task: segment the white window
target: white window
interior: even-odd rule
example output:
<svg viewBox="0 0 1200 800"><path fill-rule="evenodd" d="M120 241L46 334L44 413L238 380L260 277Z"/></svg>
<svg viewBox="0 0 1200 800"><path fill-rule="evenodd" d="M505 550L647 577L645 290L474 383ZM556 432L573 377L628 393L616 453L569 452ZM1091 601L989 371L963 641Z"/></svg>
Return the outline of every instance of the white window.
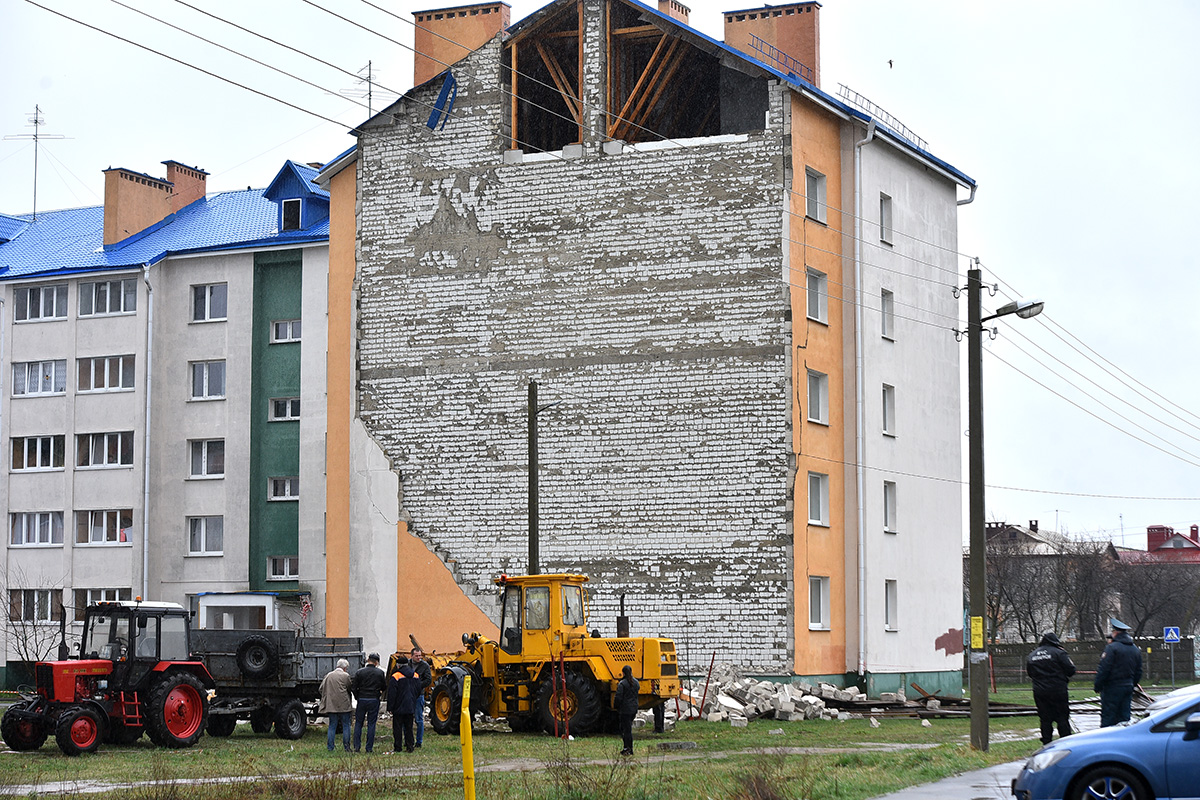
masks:
<svg viewBox="0 0 1200 800"><path fill-rule="evenodd" d="M227 283L197 285L192 287L193 302L192 321L196 322L225 320L227 316Z"/></svg>
<svg viewBox="0 0 1200 800"><path fill-rule="evenodd" d="M824 175L810 168L806 168L806 216L822 223L826 223L826 179Z"/></svg>
<svg viewBox="0 0 1200 800"><path fill-rule="evenodd" d="M133 431L86 434L76 435L77 449L76 468L104 468L133 466Z"/></svg>
<svg viewBox="0 0 1200 800"><path fill-rule="evenodd" d="M884 490L883 499L884 532L893 533L897 532L897 486L895 482L885 481L883 485Z"/></svg>
<svg viewBox="0 0 1200 800"><path fill-rule="evenodd" d="M808 490L809 524L829 526L829 479L827 474L809 472L808 477Z"/></svg>
<svg viewBox="0 0 1200 800"><path fill-rule="evenodd" d="M43 511L41 512L18 512L10 514L10 545L15 546L63 545L63 511Z"/></svg>
<svg viewBox="0 0 1200 800"><path fill-rule="evenodd" d="M222 399L225 395L225 383L226 363L223 359L216 361L194 362L190 363L192 380L191 400Z"/></svg>
<svg viewBox="0 0 1200 800"><path fill-rule="evenodd" d="M824 273L808 268L807 273L807 318L826 323L827 319L828 284L827 277Z"/></svg>
<svg viewBox="0 0 1200 800"><path fill-rule="evenodd" d="M67 299L68 295L67 285L51 285L49 286L26 286L16 287L14 291L14 319L18 322L32 322L55 319L65 319L68 315Z"/></svg>
<svg viewBox="0 0 1200 800"><path fill-rule="evenodd" d="M830 577L809 576L809 630L827 630L831 629L830 610Z"/></svg>
<svg viewBox="0 0 1200 800"><path fill-rule="evenodd" d="M269 559L269 571L268 580L293 580L299 578L298 562L299 560L297 556L271 556Z"/></svg>
<svg viewBox="0 0 1200 800"><path fill-rule="evenodd" d="M293 320L280 320L272 322L271 333L271 343L299 342L301 338L301 320L295 319Z"/></svg>
<svg viewBox="0 0 1200 800"><path fill-rule="evenodd" d="M299 478L294 476L289 477L273 477L269 479L269 500L274 501L286 501L299 499Z"/></svg>
<svg viewBox="0 0 1200 800"><path fill-rule="evenodd" d="M295 397L290 398L272 398L270 402L269 421L279 421L298 420L300 417L300 399Z"/></svg>
<svg viewBox="0 0 1200 800"><path fill-rule="evenodd" d="M74 622L79 623L85 622L85 613L88 606L100 603L127 601L131 600L131 588L104 588L102 589L74 589L75 606L74 611Z"/></svg>
<svg viewBox="0 0 1200 800"><path fill-rule="evenodd" d="M883 289L880 296L881 302L881 334L883 338L893 340L895 331L895 304L893 292Z"/></svg>
<svg viewBox="0 0 1200 800"><path fill-rule="evenodd" d="M103 545L126 544L130 542L132 537L133 509L105 509L100 510L76 511L76 543L82 545Z"/></svg>
<svg viewBox="0 0 1200 800"><path fill-rule="evenodd" d="M12 395L17 396L55 395L65 393L65 381L66 359L13 363L13 378Z"/></svg>
<svg viewBox="0 0 1200 800"><path fill-rule="evenodd" d="M81 393L92 392L127 391L134 389L135 377L135 355L119 355L103 357L79 358L77 364L77 391Z"/></svg>
<svg viewBox="0 0 1200 800"><path fill-rule="evenodd" d="M807 373L808 393L808 420L827 425L829 421L829 380L827 375L809 369Z"/></svg>
<svg viewBox="0 0 1200 800"><path fill-rule="evenodd" d="M213 477L220 477L224 475L224 439L215 439L213 440L195 440L190 442L190 474L192 478Z"/></svg>
<svg viewBox="0 0 1200 800"><path fill-rule="evenodd" d="M896 580L885 580L885 629L888 631L895 631L899 630L898 619L898 592Z"/></svg>
<svg viewBox="0 0 1200 800"><path fill-rule="evenodd" d="M79 283L79 313L80 317L104 315L127 314L136 312L137 290L137 278L127 278L119 280Z"/></svg>
<svg viewBox="0 0 1200 800"><path fill-rule="evenodd" d="M60 469L64 467L65 435L49 435L51 436L12 437L12 450L11 471Z"/></svg>
<svg viewBox="0 0 1200 800"><path fill-rule="evenodd" d="M188 555L221 555L223 551L223 516L218 516L188 517Z"/></svg>
<svg viewBox="0 0 1200 800"><path fill-rule="evenodd" d="M289 199L282 202L282 231L301 230L301 200L297 199Z"/></svg>
<svg viewBox="0 0 1200 800"><path fill-rule="evenodd" d="M893 242L892 203L892 198L886 194L880 193L880 240L889 244Z"/></svg>
<svg viewBox="0 0 1200 800"><path fill-rule="evenodd" d="M885 384L882 387L882 416L883 432L885 435L894 436L896 432L896 408L895 387Z"/></svg>
<svg viewBox="0 0 1200 800"><path fill-rule="evenodd" d="M9 591L10 599L9 621L31 623L56 623L62 618L63 610L61 589L13 589Z"/></svg>

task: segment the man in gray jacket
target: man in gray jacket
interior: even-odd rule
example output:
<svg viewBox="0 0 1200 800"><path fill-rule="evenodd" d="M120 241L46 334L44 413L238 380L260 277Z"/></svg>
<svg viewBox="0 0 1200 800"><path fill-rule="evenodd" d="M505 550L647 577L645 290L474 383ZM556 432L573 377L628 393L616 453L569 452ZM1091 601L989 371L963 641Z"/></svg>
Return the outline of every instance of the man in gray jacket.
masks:
<svg viewBox="0 0 1200 800"><path fill-rule="evenodd" d="M324 677L320 686L320 698L319 711L327 716L329 721L327 739L327 750L332 753L335 748L335 733L339 725L342 731L343 747L346 752L350 751L352 701L351 696L352 677L348 672L349 662L345 659L339 659L335 668Z"/></svg>

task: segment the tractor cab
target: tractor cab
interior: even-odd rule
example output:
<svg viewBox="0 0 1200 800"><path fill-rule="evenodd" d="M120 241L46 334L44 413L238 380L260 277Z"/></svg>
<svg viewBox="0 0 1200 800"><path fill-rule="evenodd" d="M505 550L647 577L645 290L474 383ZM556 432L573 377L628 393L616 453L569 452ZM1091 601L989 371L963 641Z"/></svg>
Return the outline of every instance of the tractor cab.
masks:
<svg viewBox="0 0 1200 800"><path fill-rule="evenodd" d="M500 662L550 658L562 651L572 639L586 637L585 593L582 585L588 581L587 576L571 574L548 574L511 577L502 575L495 582L501 589Z"/></svg>
<svg viewBox="0 0 1200 800"><path fill-rule="evenodd" d="M189 660L189 615L179 604L155 602L108 602L90 606L86 609L84 628L79 654L80 660L103 660L113 662L113 675L123 685L135 686L162 661L181 662Z"/></svg>

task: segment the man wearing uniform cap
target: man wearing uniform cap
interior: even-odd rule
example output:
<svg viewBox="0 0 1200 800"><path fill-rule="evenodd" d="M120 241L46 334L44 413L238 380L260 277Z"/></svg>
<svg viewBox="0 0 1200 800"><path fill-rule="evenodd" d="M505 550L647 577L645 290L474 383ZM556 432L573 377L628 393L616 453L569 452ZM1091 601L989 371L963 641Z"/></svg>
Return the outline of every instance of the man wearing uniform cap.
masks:
<svg viewBox="0 0 1200 800"><path fill-rule="evenodd" d="M1132 694L1142 675L1142 653L1134 643L1130 634L1130 627L1116 618L1110 618L1112 629L1111 641L1102 654L1094 681L1094 688L1101 696L1101 727L1106 727L1130 720Z"/></svg>

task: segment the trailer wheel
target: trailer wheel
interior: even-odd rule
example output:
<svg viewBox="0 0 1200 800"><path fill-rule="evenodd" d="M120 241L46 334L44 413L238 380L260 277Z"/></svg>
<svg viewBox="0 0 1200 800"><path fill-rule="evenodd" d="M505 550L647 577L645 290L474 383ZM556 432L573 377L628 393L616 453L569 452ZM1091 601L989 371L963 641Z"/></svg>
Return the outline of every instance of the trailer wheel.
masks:
<svg viewBox="0 0 1200 800"><path fill-rule="evenodd" d="M46 725L40 720L23 715L37 700L23 703L19 703L9 708L0 719L0 734L9 748L14 751L25 751L38 749L43 745L48 735Z"/></svg>
<svg viewBox="0 0 1200 800"><path fill-rule="evenodd" d="M98 747L103 736L103 725L100 715L92 708L78 708L60 718L56 728L56 741L64 754L71 756L94 752Z"/></svg>
<svg viewBox="0 0 1200 800"><path fill-rule="evenodd" d="M303 737L307 726L307 713L302 700L293 698L286 701L279 706L275 716L275 733L278 738L288 740L297 740Z"/></svg>
<svg viewBox="0 0 1200 800"><path fill-rule="evenodd" d="M206 725L207 715L207 695L200 681L189 673L177 672L163 679L150 693L147 729L150 738L156 745L175 748L189 747L199 739Z"/></svg>
<svg viewBox="0 0 1200 800"><path fill-rule="evenodd" d="M278 655L271 641L262 635L252 635L246 637L239 645L236 652L236 662L241 672L246 678L259 680L268 678L275 674L279 665Z"/></svg>
<svg viewBox="0 0 1200 800"><path fill-rule="evenodd" d="M275 720L275 710L269 706L260 706L252 711L249 718L252 731L260 734L270 732Z"/></svg>
<svg viewBox="0 0 1200 800"><path fill-rule="evenodd" d="M559 677L557 682L548 680L544 681L538 691L536 703L543 729L553 734L557 728L560 735L565 728L573 735L582 735L595 731L601 714L602 706L599 693L593 681L578 673L568 672L565 677L565 693L562 688L563 677Z"/></svg>
<svg viewBox="0 0 1200 800"><path fill-rule="evenodd" d="M209 736L221 738L231 736L236 727L237 720L236 716L229 714L214 715L210 712L206 728L206 732Z"/></svg>
<svg viewBox="0 0 1200 800"><path fill-rule="evenodd" d="M430 724L439 735L459 735L462 696L457 677L450 672L439 677L432 686L429 705Z"/></svg>

